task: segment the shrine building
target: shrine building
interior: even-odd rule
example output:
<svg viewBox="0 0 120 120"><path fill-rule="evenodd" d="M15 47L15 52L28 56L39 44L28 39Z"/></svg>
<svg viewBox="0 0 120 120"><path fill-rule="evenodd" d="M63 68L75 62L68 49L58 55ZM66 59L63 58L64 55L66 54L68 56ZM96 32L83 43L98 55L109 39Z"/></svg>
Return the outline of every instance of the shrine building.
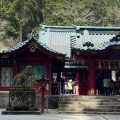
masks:
<svg viewBox="0 0 120 120"><path fill-rule="evenodd" d="M42 29L38 35L34 33L29 34L29 38L17 46L7 50L0 49L1 50L0 55L0 91L8 91L11 87L14 76L24 70L27 65L32 65L35 72L34 76L34 80L41 78L43 74L50 82L46 90L46 94L56 95L60 95L63 88L63 84L70 79L74 80L75 79L77 80L79 87L79 92L78 90L79 95L90 95L88 94L96 95L96 78L98 74L110 76L112 79L120 85L120 79L119 81L120 75L120 27L104 27L82 26L50 26L42 25ZM39 84L35 86L38 91L40 86Z"/></svg>

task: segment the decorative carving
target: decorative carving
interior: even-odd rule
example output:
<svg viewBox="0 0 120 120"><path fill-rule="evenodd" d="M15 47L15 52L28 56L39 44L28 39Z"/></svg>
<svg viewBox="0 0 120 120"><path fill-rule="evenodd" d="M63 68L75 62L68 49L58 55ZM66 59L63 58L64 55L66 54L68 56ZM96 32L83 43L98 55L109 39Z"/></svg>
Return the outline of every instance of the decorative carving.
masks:
<svg viewBox="0 0 120 120"><path fill-rule="evenodd" d="M37 49L33 46L30 46L29 50L32 52L35 52L36 50Z"/></svg>
<svg viewBox="0 0 120 120"><path fill-rule="evenodd" d="M36 98L35 91L32 91L28 90L30 91L26 90L22 91L21 89L21 91L17 91L14 89L12 89L9 94L9 107L35 107L36 103L35 100Z"/></svg>
<svg viewBox="0 0 120 120"><path fill-rule="evenodd" d="M27 38L30 38L35 37L33 38L38 39L39 38L39 34L36 34L34 30L32 30L32 33L27 35Z"/></svg>
<svg viewBox="0 0 120 120"><path fill-rule="evenodd" d="M20 111L19 112L24 114L26 110L27 112L27 113L31 114L31 111L36 114L38 111L38 114L40 114L36 107L36 91L31 82L33 74L33 70L32 66L27 66L25 70L23 72L18 74L14 77L13 88L10 89L9 94L9 103L7 108L6 111L3 112L3 114L8 114L6 113L10 114L14 112L13 111L17 113L19 113L16 111Z"/></svg>
<svg viewBox="0 0 120 120"><path fill-rule="evenodd" d="M38 44L36 42L32 41L28 46L30 48L31 46L35 46L33 47L38 48Z"/></svg>
<svg viewBox="0 0 120 120"><path fill-rule="evenodd" d="M32 85L33 69L32 66L27 66L25 70L21 73L18 74L14 77L12 85L13 87L20 86L24 86L24 85L28 86Z"/></svg>
<svg viewBox="0 0 120 120"><path fill-rule="evenodd" d="M119 34L118 34L111 39L110 38L110 42L119 42L120 40L120 31Z"/></svg>
<svg viewBox="0 0 120 120"><path fill-rule="evenodd" d="M9 55L8 54L4 54L0 57L3 58L9 58Z"/></svg>
<svg viewBox="0 0 120 120"><path fill-rule="evenodd" d="M38 45L34 42L31 42L28 46L30 51L33 52L37 51L36 50L37 47L38 49Z"/></svg>
<svg viewBox="0 0 120 120"><path fill-rule="evenodd" d="M90 49L90 47L94 47L94 44L89 41L87 43L86 41L83 45L83 47L88 47L86 48Z"/></svg>

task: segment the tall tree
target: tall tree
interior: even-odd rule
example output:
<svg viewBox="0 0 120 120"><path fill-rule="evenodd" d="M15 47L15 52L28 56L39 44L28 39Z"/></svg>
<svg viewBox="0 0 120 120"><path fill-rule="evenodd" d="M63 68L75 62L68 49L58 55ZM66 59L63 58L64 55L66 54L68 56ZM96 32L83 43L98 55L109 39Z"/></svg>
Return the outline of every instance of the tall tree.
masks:
<svg viewBox="0 0 120 120"><path fill-rule="evenodd" d="M7 26L7 33L14 36L18 37L19 35L24 38L25 37L27 33L31 32L32 29L36 27L38 28L39 24L54 25L65 25L63 26L69 25L67 26L74 25L81 25L104 26L118 26L120 23L120 0L71 0L0 0L1 11L0 12L0 18L4 18L8 20L10 22Z"/></svg>
<svg viewBox="0 0 120 120"><path fill-rule="evenodd" d="M9 21L9 25L8 23L7 29L8 33L12 35L17 37L19 35L21 41L22 39L22 34L25 33L26 30L30 30L32 28L36 27L36 25L40 26L39 25L43 20L42 15L42 11L41 13L40 9L42 2L41 0L27 0L29 1L21 0L7 0L7 3L5 0L3 9L4 13L4 18L5 18ZM30 27L27 26L29 25ZM28 31L27 32L28 34Z"/></svg>

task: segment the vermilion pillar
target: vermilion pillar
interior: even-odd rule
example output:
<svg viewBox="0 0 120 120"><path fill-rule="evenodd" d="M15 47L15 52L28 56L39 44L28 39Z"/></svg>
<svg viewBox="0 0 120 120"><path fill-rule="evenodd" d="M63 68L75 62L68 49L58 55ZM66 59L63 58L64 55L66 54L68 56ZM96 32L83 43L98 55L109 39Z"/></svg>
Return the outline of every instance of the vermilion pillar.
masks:
<svg viewBox="0 0 120 120"><path fill-rule="evenodd" d="M15 62L13 65L13 77L19 73L19 70L17 69L19 69L17 64Z"/></svg>
<svg viewBox="0 0 120 120"><path fill-rule="evenodd" d="M61 92L61 88L62 90L61 85L61 72L56 73L59 75L57 75L59 84L58 87L58 93L60 96Z"/></svg>
<svg viewBox="0 0 120 120"><path fill-rule="evenodd" d="M47 79L51 79L51 67L52 66L48 65L46 67L46 75Z"/></svg>
<svg viewBox="0 0 120 120"><path fill-rule="evenodd" d="M42 95L41 98L42 96L41 103L41 112L44 113L45 101L45 88L44 87L40 90L42 90Z"/></svg>
<svg viewBox="0 0 120 120"><path fill-rule="evenodd" d="M89 83L88 82L89 89L88 94L93 95L95 94L96 88L96 80L95 73L96 75L95 71L96 73L95 68L95 64L94 60L91 60L87 63L89 64L88 73L89 71L88 75L88 79Z"/></svg>

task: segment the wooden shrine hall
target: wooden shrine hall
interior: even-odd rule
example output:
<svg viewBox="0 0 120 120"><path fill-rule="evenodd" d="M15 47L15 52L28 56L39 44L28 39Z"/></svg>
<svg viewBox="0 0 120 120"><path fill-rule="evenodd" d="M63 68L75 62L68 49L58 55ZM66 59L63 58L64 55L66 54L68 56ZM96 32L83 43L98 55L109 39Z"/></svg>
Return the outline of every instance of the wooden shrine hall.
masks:
<svg viewBox="0 0 120 120"><path fill-rule="evenodd" d="M39 38L36 33L31 33L28 39L17 46L7 50L1 50L0 57L0 91L8 91L11 87L12 81L14 76L24 70L26 66L30 65L33 66L35 72L34 76L34 80L38 79L44 75L47 79L51 79L48 87L45 93L55 95L60 95L63 85L63 81L67 81L70 79L76 79L78 83L79 87L79 92L78 90L79 95L90 95L88 94L96 95L96 78L98 74L107 75L111 76L114 81L120 85L120 79L119 81L120 73L120 27L104 27L82 26L48 26L42 25L43 30L39 32ZM40 85L35 85L36 89L39 89Z"/></svg>

